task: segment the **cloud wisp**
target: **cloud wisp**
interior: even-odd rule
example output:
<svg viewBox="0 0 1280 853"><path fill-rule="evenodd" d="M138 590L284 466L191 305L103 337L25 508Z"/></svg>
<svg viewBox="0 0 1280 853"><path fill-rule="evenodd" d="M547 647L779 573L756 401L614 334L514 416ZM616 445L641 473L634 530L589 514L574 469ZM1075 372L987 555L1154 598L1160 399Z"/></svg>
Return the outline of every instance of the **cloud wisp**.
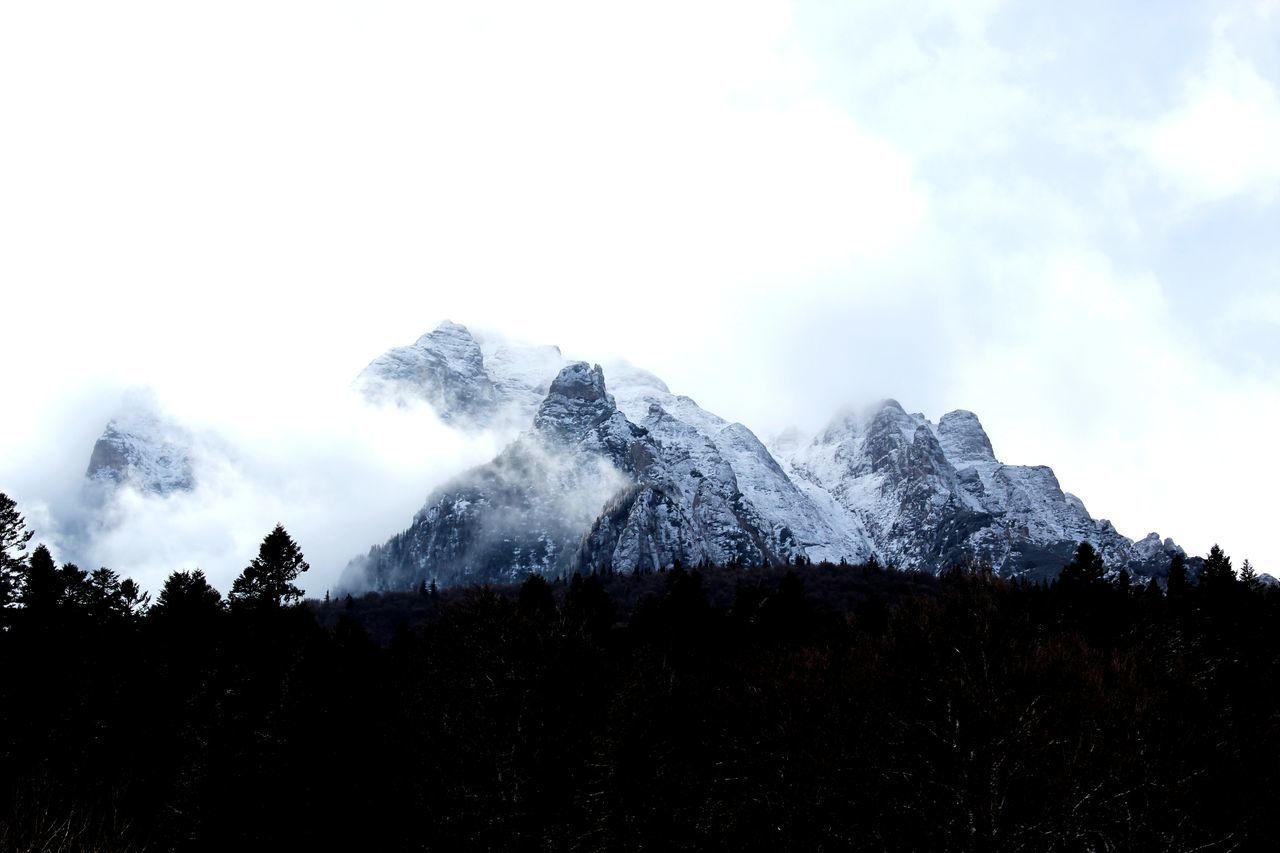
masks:
<svg viewBox="0 0 1280 853"><path fill-rule="evenodd" d="M273 409L260 403L251 419L239 417L235 406L220 417L189 421L195 489L162 494L144 493L128 484L103 497L91 489L55 496L56 504L38 499L30 519L40 538L48 540L60 557L93 566L108 565L155 591L172 570L200 567L223 592L256 553L259 541L279 521L301 544L313 568L300 581L308 593L318 595L333 586L347 561L405 526L431 489L469 467L488 460L508 437L491 433L465 434L444 425L426 403L411 407L369 406L353 391L341 388L301 405L283 401Z"/></svg>

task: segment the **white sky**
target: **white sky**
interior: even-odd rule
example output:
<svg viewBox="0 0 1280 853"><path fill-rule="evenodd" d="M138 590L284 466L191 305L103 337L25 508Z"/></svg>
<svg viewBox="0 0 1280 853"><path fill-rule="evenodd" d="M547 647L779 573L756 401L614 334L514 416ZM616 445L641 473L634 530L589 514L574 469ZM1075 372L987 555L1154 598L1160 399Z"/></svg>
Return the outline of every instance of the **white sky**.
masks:
<svg viewBox="0 0 1280 853"><path fill-rule="evenodd" d="M119 389L149 384L178 412L265 436L306 429L361 445L337 467L353 478L369 458L369 437L315 424L334 410L333 395L373 356L450 318L601 360L618 355L651 369L711 410L768 434L792 423L814 428L843 404L889 395L933 417L957 406L977 410L1005 461L1053 465L1064 486L1133 538L1155 529L1199 553L1217 540L1236 558L1280 574L1274 491L1280 476L1280 98L1280 2L1137 2L1023 3L552 2L536 3L248 2L122 3L13 2L0 5L0 349L6 377L0 432L0 485L36 520L70 490ZM280 514L307 551L361 552L370 541L309 545L280 496L237 516L233 545L206 550L211 576L230 579ZM440 440L437 457L401 435L421 477L484 454ZM315 538L335 535L317 511L299 523ZM313 468L327 463L292 446L281 457ZM403 526L420 498L408 498L392 529ZM109 551L108 559L143 560L140 551ZM401 477L406 496L427 489Z"/></svg>

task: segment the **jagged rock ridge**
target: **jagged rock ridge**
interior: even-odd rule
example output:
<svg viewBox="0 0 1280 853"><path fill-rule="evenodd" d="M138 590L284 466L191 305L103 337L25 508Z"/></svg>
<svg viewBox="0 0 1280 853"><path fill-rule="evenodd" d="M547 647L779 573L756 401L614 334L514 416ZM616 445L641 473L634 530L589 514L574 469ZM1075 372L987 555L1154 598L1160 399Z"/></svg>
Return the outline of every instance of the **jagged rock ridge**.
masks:
<svg viewBox="0 0 1280 853"><path fill-rule="evenodd" d="M439 582L513 580L531 572L552 574L608 568L623 571L704 562L865 559L871 555L903 567L937 570L964 560L984 559L1006 575L1050 576L1058 571L1079 541L1091 541L1112 567L1148 576L1161 574L1179 546L1154 534L1136 543L1120 535L1108 521L1093 519L1078 498L1063 491L1050 468L1001 464L977 416L964 410L945 414L936 424L890 400L865 413L844 413L811 440L793 436L769 449L744 425L729 423L669 390L657 377L627 365L612 366L607 390L604 371L581 362L564 365L558 350L509 347L476 338L457 324L447 324L416 342L415 363L446 366L434 371L399 370L405 358L382 356L366 369L362 382L395 386L399 395L413 395L417 375L427 387L420 395L449 418L474 426L493 422L495 411L525 413L527 429L496 459L433 492L409 529L350 565L345 582L353 588L406 589L432 578Z"/></svg>
<svg viewBox="0 0 1280 853"><path fill-rule="evenodd" d="M514 580L533 572L553 574L610 567L622 571L687 563L789 559L802 552L788 532L776 533L744 498L732 470L711 444L654 404L642 425L630 421L606 389L602 368L578 362L561 369L527 429L492 462L462 475L433 493L408 530L351 564L346 585L384 589L411 588L430 578L440 582Z"/></svg>
<svg viewBox="0 0 1280 853"><path fill-rule="evenodd" d="M393 348L372 361L356 378L356 386L369 402L405 405L420 401L430 404L443 420L468 427L490 427L513 421L526 424L547 393L550 381L566 362L557 347L523 346L495 338L481 339L461 324L445 321L411 345Z"/></svg>
<svg viewBox="0 0 1280 853"><path fill-rule="evenodd" d="M811 489L829 494L851 517L861 520L882 558L910 567L937 569L967 559L985 560L1005 574L1054 575L1080 541L1093 542L1111 566L1144 575L1161 574L1178 546L1153 534L1137 544L1119 534L1107 520L1094 520L1080 500L1062 490L1052 470L1044 466L1017 466L1000 463L984 430L973 412L950 412L934 424L920 414L907 414L896 401L888 400L865 415L842 415L810 442L789 448L783 455L789 472Z"/></svg>

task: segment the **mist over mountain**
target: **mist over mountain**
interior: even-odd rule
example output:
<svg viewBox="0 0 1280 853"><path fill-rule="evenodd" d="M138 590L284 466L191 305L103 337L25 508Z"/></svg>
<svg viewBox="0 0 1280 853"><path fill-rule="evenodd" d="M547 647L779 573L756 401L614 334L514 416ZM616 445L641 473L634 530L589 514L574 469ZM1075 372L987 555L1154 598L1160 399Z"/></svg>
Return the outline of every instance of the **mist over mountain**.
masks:
<svg viewBox="0 0 1280 853"><path fill-rule="evenodd" d="M87 481L107 490L127 483L145 494L163 495L183 491L190 491L194 486L192 451L194 440L191 433L164 415L153 395L135 392L126 396L117 414L109 422L93 448L85 474Z"/></svg>
<svg viewBox="0 0 1280 853"><path fill-rule="evenodd" d="M1052 577L1082 540L1095 544L1110 568L1146 577L1161 575L1178 546L1154 533L1135 543L1103 519L1094 519L1080 499L1062 490L1051 468L1001 464L975 413L949 412L935 423L890 399L861 411L842 412L814 437L787 436L769 448L746 425L727 422L667 388L658 377L625 364L608 370L582 362L565 362L556 348L514 348L491 338L484 344L463 326L448 321L407 347L395 348L371 362L356 382L376 402L424 399L447 421L465 430L524 421L525 430L493 461L433 490L408 529L349 565L340 584L345 589L412 589L425 583L508 582L536 573L552 576L577 572L653 570L677 565L878 559L906 568L936 571L968 560L985 561L1007 576Z"/></svg>
<svg viewBox="0 0 1280 853"><path fill-rule="evenodd" d="M330 521L312 589L408 591L429 584L515 582L533 573L551 577L582 572L655 570L675 565L877 561L932 573L961 563L987 563L1005 577L1052 578L1082 541L1094 544L1110 571L1161 579L1179 545L1154 532L1133 540L1090 513L1082 499L1064 490L1050 467L1003 464L976 413L957 409L933 420L892 400L842 408L812 436L795 429L762 439L745 424L731 422L674 393L658 376L622 361L597 365L568 359L557 347L522 344L447 320L412 343L386 350L355 376L349 409L328 418L385 437L386 424L420 423L424 407L438 420L437 432L423 435L417 452L430 454L431 436L449 436L474 459L491 446L489 461L442 478L419 478L417 499L409 478L377 504L376 517L344 529ZM122 534L130 520L209 494L200 472L223 488L228 477L250 483L261 461L207 432L198 436L145 394L131 394L89 453L85 492L94 498L74 540L83 552ZM342 463L346 489L364 493L385 474L357 459ZM401 532L365 543L350 538L377 528ZM258 482L254 489L288 488L283 470L275 485ZM334 494L333 516L341 518L345 500Z"/></svg>

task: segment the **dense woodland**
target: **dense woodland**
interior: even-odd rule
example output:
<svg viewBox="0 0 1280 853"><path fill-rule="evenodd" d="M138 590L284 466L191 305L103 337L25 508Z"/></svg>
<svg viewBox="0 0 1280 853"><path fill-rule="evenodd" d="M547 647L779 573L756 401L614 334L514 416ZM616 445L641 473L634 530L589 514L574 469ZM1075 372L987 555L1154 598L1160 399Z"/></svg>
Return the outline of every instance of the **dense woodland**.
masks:
<svg viewBox="0 0 1280 853"><path fill-rule="evenodd" d="M534 575L519 585L303 600L295 583L307 566L299 545L278 526L223 599L198 572L174 572L153 600L109 570L59 566L32 540L14 503L0 494L0 848L27 850L303 849L552 850L1269 850L1280 833L1280 594L1215 549L1192 576L1175 560L1166 586L1110 575L1087 544L1050 584L1003 580L981 565L960 566L937 577L870 565L732 566L546 580Z"/></svg>

